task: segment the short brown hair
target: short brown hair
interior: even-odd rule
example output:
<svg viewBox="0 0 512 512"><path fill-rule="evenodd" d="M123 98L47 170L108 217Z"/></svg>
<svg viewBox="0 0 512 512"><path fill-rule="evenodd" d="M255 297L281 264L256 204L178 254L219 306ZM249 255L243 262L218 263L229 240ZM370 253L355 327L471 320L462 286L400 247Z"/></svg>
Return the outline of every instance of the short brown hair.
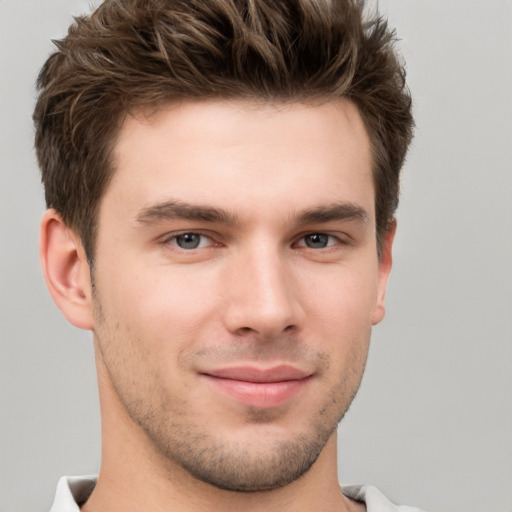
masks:
<svg viewBox="0 0 512 512"><path fill-rule="evenodd" d="M348 98L357 106L368 131L373 150L378 242L390 226L398 203L399 175L412 135L411 99L405 84L405 71L394 49L395 35L379 15L365 16L364 0L106 0L91 16L76 17L65 38L55 42L58 50L48 58L38 77L39 96L34 114L36 129L35 145L44 185L47 205L60 213L65 223L77 231L92 262L99 203L114 171L111 153L124 117L135 108L160 105L182 98L233 98L272 102Z"/></svg>

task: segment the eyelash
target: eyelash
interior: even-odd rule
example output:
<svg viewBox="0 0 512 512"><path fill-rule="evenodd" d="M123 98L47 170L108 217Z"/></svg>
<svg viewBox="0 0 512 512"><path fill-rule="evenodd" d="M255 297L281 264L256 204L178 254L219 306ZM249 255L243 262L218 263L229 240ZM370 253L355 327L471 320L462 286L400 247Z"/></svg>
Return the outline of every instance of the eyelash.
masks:
<svg viewBox="0 0 512 512"><path fill-rule="evenodd" d="M175 246L184 251L188 251L205 248L205 247L200 247L201 241L206 239L214 243L213 237L209 236L204 233L193 231L184 231L186 232L175 233L167 237L162 240L162 244L165 245L171 244ZM184 248L179 246L177 242L180 238L188 236L189 235L197 236L201 238L199 241L199 247ZM215 245L215 243L209 244L206 247L208 247L211 245Z"/></svg>
<svg viewBox="0 0 512 512"><path fill-rule="evenodd" d="M183 231L185 232L175 233L162 239L162 245L174 245L179 249L186 252L192 251L198 249L205 249L215 245L220 246L220 243L216 243L212 237L202 232L194 231ZM347 242L337 236L327 232L315 231L301 235L293 245L296 247L302 247L316 251L317 250L327 250L338 245L346 245ZM178 245L178 240L183 237L190 236L195 236L200 238L196 247L185 248ZM305 241L309 236L310 238L315 237L326 237L326 241L327 245L324 247L312 247ZM200 245L204 240L209 240L210 242L203 246Z"/></svg>
<svg viewBox="0 0 512 512"><path fill-rule="evenodd" d="M299 247L304 247L315 250L327 249L336 245L343 243L341 239L337 236L324 232L311 232L300 237L299 240L300 242L305 241L304 245L300 244ZM313 247L309 246L305 240L308 238L312 239L314 237L325 237L327 244L325 247ZM334 243L327 243L330 241L334 241Z"/></svg>

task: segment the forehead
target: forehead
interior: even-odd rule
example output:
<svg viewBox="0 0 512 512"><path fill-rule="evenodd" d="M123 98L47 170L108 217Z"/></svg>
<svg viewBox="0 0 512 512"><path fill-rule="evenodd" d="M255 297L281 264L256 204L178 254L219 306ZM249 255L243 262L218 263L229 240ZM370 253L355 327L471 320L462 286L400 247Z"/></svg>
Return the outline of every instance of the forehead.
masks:
<svg viewBox="0 0 512 512"><path fill-rule="evenodd" d="M262 103L228 100L190 101L186 100L152 112L140 111L126 118L114 150L115 175L103 200L121 201L136 208L146 207L154 202L171 199L236 209L241 214L250 205L285 205L292 209L313 207L330 202L366 202L365 208L373 214L373 189L371 153L367 132L356 107L346 99L321 103Z"/></svg>

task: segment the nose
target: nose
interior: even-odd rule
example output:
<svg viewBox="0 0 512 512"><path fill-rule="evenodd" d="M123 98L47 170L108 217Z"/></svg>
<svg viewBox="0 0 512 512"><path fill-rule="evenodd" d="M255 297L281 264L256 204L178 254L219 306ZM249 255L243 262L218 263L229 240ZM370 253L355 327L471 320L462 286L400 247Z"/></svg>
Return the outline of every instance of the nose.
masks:
<svg viewBox="0 0 512 512"><path fill-rule="evenodd" d="M285 332L292 332L298 330L300 326L302 314L298 292L290 264L278 250L270 250L262 249L246 254L240 254L229 266L225 285L226 297L224 316L224 322L226 327L230 332L239 336L255 336L263 340L271 340L277 338Z"/></svg>

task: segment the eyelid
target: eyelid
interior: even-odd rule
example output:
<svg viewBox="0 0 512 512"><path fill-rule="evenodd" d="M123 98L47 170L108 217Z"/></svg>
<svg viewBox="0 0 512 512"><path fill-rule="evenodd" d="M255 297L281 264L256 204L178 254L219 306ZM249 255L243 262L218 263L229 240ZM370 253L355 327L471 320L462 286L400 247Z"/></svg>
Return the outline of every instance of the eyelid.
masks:
<svg viewBox="0 0 512 512"><path fill-rule="evenodd" d="M336 240L336 243L327 245L324 249L328 249L333 247L337 245L348 245L351 238L350 236L344 233L328 231L329 230L312 230L310 231L301 233L297 236L293 245L295 246L304 247L308 249L317 250L322 250L308 247L305 243L299 245L299 242L303 242L306 237L311 235L320 234L325 235Z"/></svg>
<svg viewBox="0 0 512 512"><path fill-rule="evenodd" d="M199 247L203 249L215 246L225 245L225 241L221 240L221 236L208 230L196 229L183 229L178 231L169 232L158 238L158 242L163 245L169 245L178 237L187 234L194 234L208 239L211 242L205 247ZM349 245L353 238L348 234L344 232L335 232L327 230L314 229L312 230L305 231L295 236L292 242L292 246L304 247L308 249L317 250L322 250L307 247L303 242L305 237L312 235L319 234L325 235L335 240L336 242L325 247L324 250L339 245ZM174 243L173 245L179 250L187 252L191 251L191 249L187 250L181 248Z"/></svg>
<svg viewBox="0 0 512 512"><path fill-rule="evenodd" d="M169 233L168 233L159 238L159 242L163 245L173 245L176 249L181 251L188 252L199 249L205 249L212 246L220 245L215 239L211 233L201 230L187 229ZM175 243L171 243L177 239L177 238L187 234L193 234L207 239L211 242L206 246L200 247L193 249L184 249L180 247Z"/></svg>

